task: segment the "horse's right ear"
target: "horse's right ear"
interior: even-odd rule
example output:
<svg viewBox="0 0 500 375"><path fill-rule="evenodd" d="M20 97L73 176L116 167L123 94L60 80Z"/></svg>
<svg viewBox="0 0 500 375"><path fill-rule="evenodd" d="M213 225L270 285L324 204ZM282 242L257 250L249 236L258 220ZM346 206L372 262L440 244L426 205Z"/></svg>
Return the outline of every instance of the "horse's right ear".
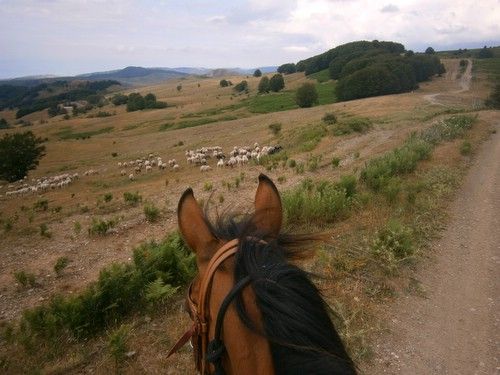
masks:
<svg viewBox="0 0 500 375"><path fill-rule="evenodd" d="M205 249L206 249L217 240L210 230L208 226L204 215L194 196L192 189L188 188L183 194L180 199L177 212L178 218L178 223L181 234L188 246L198 255Z"/></svg>

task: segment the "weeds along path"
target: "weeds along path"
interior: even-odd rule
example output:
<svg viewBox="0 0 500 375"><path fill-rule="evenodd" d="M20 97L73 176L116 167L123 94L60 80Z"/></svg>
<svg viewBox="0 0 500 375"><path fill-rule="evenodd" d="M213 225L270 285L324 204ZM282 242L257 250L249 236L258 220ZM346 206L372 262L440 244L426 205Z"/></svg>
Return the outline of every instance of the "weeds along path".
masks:
<svg viewBox="0 0 500 375"><path fill-rule="evenodd" d="M500 122L495 123L496 132L484 143L466 177L463 185L451 207L449 224L442 237L432 245L432 256L417 276L423 288L423 296L403 296L392 308L388 319L390 333L384 337L379 338L375 350L375 367L368 370L369 374L410 374L414 375L445 374L498 374L500 370L499 346L500 328L500 312L498 305L500 298L500 183Z"/></svg>

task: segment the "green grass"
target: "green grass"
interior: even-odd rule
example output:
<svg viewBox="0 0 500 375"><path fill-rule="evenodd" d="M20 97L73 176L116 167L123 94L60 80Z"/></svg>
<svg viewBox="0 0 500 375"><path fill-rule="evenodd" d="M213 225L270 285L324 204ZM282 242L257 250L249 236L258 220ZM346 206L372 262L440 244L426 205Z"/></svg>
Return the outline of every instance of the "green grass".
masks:
<svg viewBox="0 0 500 375"><path fill-rule="evenodd" d="M284 210L288 225L307 224L319 224L330 223L339 219L345 218L348 214L353 204L353 200L356 190L356 179L353 177L345 177L337 184L327 181L314 182L309 179L304 180L299 186L285 192L282 197Z"/></svg>
<svg viewBox="0 0 500 375"><path fill-rule="evenodd" d="M328 69L324 69L324 70L308 75L307 78L317 80L319 84L320 83L326 82L330 80L329 70Z"/></svg>
<svg viewBox="0 0 500 375"><path fill-rule="evenodd" d="M62 140L77 139L82 139L91 138L92 136L109 133L113 131L114 127L107 127L91 131L83 132L73 132L73 129L71 127L67 127L55 134Z"/></svg>
<svg viewBox="0 0 500 375"><path fill-rule="evenodd" d="M289 110L292 109L299 108L295 101L295 91L281 91L283 92L264 94L266 95L258 95L243 101L247 106L249 111L253 113L266 113Z"/></svg>
<svg viewBox="0 0 500 375"><path fill-rule="evenodd" d="M291 138L289 141L289 147L297 147L300 151L305 152L309 152L315 149L323 137L327 135L327 129L324 125L320 124L310 124L296 130L291 133Z"/></svg>
<svg viewBox="0 0 500 375"><path fill-rule="evenodd" d="M477 70L482 71L488 73L491 80L496 81L500 81L500 57L494 57L496 58L480 59L474 59L474 64Z"/></svg>
<svg viewBox="0 0 500 375"><path fill-rule="evenodd" d="M335 85L330 82L326 82L324 83L320 83L316 84L316 89L318 92L319 105L331 104L336 102L337 100L335 93Z"/></svg>

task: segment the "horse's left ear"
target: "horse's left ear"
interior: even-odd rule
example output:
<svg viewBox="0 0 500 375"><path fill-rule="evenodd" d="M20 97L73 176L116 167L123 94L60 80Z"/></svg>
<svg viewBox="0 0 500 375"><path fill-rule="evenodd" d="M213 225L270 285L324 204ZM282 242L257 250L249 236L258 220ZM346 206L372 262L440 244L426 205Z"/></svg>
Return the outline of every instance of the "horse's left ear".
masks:
<svg viewBox="0 0 500 375"><path fill-rule="evenodd" d="M278 190L270 178L263 174L259 174L259 182L256 193L255 200L255 210L254 223L256 227L263 235L268 236L277 237L281 229L283 218L281 199Z"/></svg>
<svg viewBox="0 0 500 375"><path fill-rule="evenodd" d="M210 230L202 210L195 199L192 189L190 188L183 193L178 205L178 223L181 234L189 247L199 256L200 256L202 252L215 243L217 240Z"/></svg>

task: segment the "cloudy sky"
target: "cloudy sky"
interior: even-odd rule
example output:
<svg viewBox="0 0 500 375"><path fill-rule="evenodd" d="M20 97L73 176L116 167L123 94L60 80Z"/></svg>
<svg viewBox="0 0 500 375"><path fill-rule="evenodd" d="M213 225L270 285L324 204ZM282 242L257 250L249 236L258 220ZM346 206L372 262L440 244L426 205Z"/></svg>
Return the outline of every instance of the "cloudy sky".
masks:
<svg viewBox="0 0 500 375"><path fill-rule="evenodd" d="M293 62L322 52L337 45L356 40L389 40L403 43L407 49L422 51L429 45L438 50L500 45L500 0L232 0L209 1L201 0L0 0L0 78L40 74L64 75L116 69L131 65L151 67L170 67L189 66L215 68L220 67L242 67L247 68Z"/></svg>

